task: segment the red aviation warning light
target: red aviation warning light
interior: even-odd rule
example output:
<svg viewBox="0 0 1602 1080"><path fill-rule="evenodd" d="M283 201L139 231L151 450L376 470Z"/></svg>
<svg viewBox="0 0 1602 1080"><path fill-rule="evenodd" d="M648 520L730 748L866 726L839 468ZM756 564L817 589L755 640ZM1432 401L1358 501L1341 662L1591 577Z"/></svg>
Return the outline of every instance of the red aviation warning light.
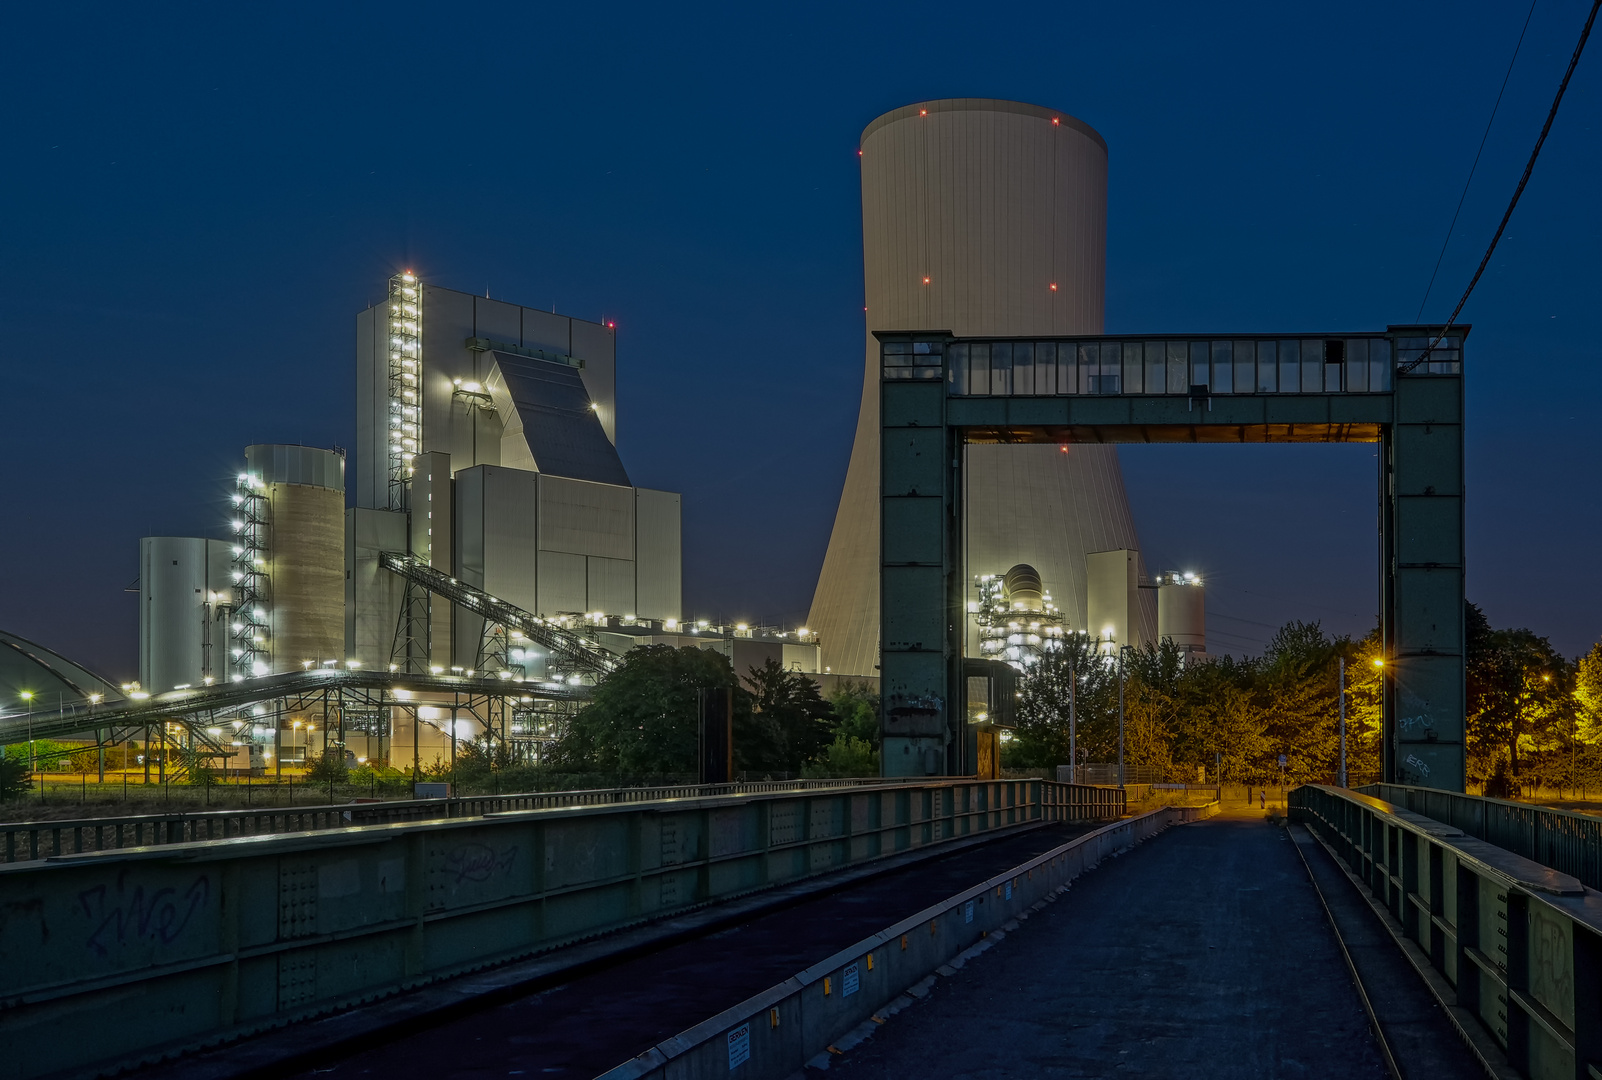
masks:
<svg viewBox="0 0 1602 1080"><path fill-rule="evenodd" d="M920 109L920 117L926 117L928 113L927 114L927 109Z"/></svg>
<svg viewBox="0 0 1602 1080"><path fill-rule="evenodd" d="M1049 286L1050 291L1058 291L1058 286L1056 282L1052 282Z"/></svg>
<svg viewBox="0 0 1602 1080"><path fill-rule="evenodd" d="M930 277L924 275L923 280L923 284L926 285L930 284Z"/></svg>

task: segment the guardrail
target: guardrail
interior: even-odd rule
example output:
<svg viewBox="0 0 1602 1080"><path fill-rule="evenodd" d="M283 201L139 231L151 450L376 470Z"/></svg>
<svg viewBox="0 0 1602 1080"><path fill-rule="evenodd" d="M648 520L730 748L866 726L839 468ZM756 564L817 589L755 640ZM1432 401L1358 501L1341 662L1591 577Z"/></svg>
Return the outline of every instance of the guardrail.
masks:
<svg viewBox="0 0 1602 1080"><path fill-rule="evenodd" d="M245 808L130 816L0 823L0 862L9 863L94 851L307 831L438 818L472 816L518 810L644 802L664 799L883 785L884 778L845 778L825 780L767 781L703 785L689 784L490 795L443 799L398 800L282 807Z"/></svg>
<svg viewBox="0 0 1602 1080"><path fill-rule="evenodd" d="M85 853L0 867L0 1035L10 1076L113 1071L163 1059L196 1046L239 1037L469 971L505 963L628 926L916 848L1031 822L1117 816L1118 802L1039 781L937 780L544 809ZM43 1037L66 1029L73 1038Z"/></svg>
<svg viewBox="0 0 1602 1080"><path fill-rule="evenodd" d="M741 1080L778 1080L798 1073L807 1062L918 982L983 939L992 936L1108 856L1127 849L1173 824L1212 816L1219 811L1217 802L1198 807L1161 808L1084 835L894 924L605 1073L601 1080L720 1080L735 1073Z"/></svg>
<svg viewBox="0 0 1602 1080"><path fill-rule="evenodd" d="M1587 888L1602 889L1602 818L1511 801L1410 786L1377 784L1362 786L1359 791L1455 827L1472 836L1579 879Z"/></svg>
<svg viewBox="0 0 1602 1080"><path fill-rule="evenodd" d="M1496 1042L1520 1076L1572 1080L1602 1076L1602 897L1575 878L1470 835L1457 827L1363 793L1307 784L1290 792L1291 815L1317 832L1368 888L1419 951L1413 961L1427 971L1461 1026L1474 1026Z"/></svg>

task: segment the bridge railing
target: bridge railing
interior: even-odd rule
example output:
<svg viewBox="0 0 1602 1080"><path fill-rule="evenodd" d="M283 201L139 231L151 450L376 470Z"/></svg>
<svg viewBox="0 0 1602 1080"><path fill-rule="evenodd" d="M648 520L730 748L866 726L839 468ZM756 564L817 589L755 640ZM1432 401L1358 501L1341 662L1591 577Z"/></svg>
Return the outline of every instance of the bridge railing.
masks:
<svg viewBox="0 0 1602 1080"><path fill-rule="evenodd" d="M1418 949L1411 954L1465 1028L1477 1027L1496 1042L1518 1074L1536 1079L1602 1076L1602 898L1575 878L1468 834L1466 830L1369 795L1320 785L1304 785L1289 793L1291 815L1321 836L1389 913L1405 939Z"/></svg>
<svg viewBox="0 0 1602 1080"><path fill-rule="evenodd" d="M1384 784L1362 786L1359 791L1455 827L1472 836L1579 879L1588 888L1602 889L1602 818L1528 804L1419 787Z"/></svg>
<svg viewBox="0 0 1602 1080"><path fill-rule="evenodd" d="M422 799L225 809L174 813L0 823L0 862L10 863L93 851L370 825L446 817L469 817L509 811L656 801L664 799L789 791L885 784L884 778L843 778L837 779L742 782L710 785L681 784L490 795L443 799Z"/></svg>
<svg viewBox="0 0 1602 1080"><path fill-rule="evenodd" d="M633 925L940 842L1048 820L1117 818L1117 801L1037 780L934 779L525 810L96 852L0 866L0 1034L11 1077L134 1067L216 1040L243 1036L450 976L522 958ZM72 1039L40 1039L39 1030L74 1030Z"/></svg>

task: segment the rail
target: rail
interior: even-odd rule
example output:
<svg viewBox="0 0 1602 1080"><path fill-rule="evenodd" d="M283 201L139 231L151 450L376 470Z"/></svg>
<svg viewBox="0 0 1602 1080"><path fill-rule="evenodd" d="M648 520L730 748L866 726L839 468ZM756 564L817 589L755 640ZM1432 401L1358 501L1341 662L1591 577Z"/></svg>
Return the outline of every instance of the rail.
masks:
<svg viewBox="0 0 1602 1080"><path fill-rule="evenodd" d="M1114 813L1116 804L1047 790L1050 782L949 779L547 809L89 853L0 867L0 1043L7 1047L7 1076L108 1072L165 1060L183 1051L281 1026L448 977L505 963L613 931L932 844L1080 814ZM75 1032L71 1039L40 1039L36 1032L55 1027Z"/></svg>
<svg viewBox="0 0 1602 1080"><path fill-rule="evenodd" d="M1304 785L1289 792L1290 815L1315 831L1363 883L1418 952L1409 954L1459 1023L1493 1039L1517 1074L1537 1080L1602 1077L1602 897L1573 877L1468 834L1465 830L1370 795L1321 785Z"/></svg>
<svg viewBox="0 0 1602 1080"><path fill-rule="evenodd" d="M1375 783L1356 790L1455 827L1472 836L1579 879L1587 888L1602 889L1602 818L1528 804L1426 788Z"/></svg>
<svg viewBox="0 0 1602 1080"><path fill-rule="evenodd" d="M781 792L885 784L883 778L844 778L824 780L766 781L705 785L687 784L506 794L455 798L231 809L130 816L0 823L0 862L11 863L96 851L299 832L440 818L469 817L509 811L646 802L668 799Z"/></svg>

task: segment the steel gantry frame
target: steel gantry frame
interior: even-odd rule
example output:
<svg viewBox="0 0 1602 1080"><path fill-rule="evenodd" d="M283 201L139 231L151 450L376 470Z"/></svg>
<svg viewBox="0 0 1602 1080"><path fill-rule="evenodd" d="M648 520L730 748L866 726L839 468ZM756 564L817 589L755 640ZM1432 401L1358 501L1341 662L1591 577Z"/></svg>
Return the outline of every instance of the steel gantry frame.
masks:
<svg viewBox="0 0 1602 1080"><path fill-rule="evenodd" d="M965 449L971 443L1121 443L1369 442L1379 444L1379 607L1382 639L1384 780L1462 792L1464 780L1464 532L1462 344L1469 327L1456 327L1415 366L1442 327L1393 326L1358 333L1137 335L1036 339L958 338L945 331L875 332L881 343L881 660L883 767L886 775L974 774L979 737L965 717L965 561L962 495Z"/></svg>

